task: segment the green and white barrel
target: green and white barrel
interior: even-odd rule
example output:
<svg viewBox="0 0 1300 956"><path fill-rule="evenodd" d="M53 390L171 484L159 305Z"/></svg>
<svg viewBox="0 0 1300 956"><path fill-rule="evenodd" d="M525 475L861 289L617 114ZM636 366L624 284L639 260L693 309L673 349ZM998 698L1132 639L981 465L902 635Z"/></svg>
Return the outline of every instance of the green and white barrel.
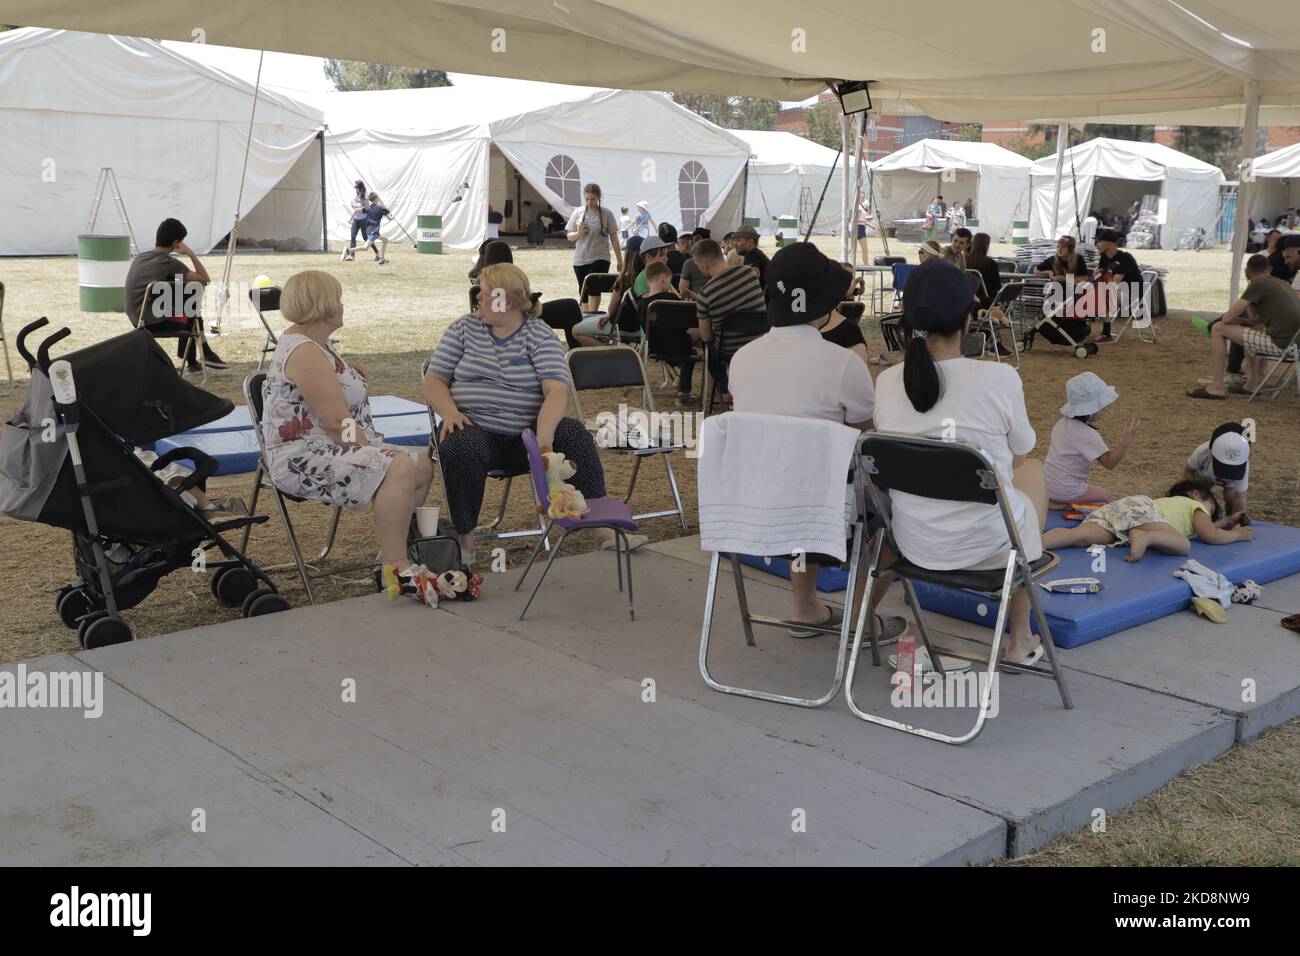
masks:
<svg viewBox="0 0 1300 956"><path fill-rule="evenodd" d="M798 223L797 218L790 216L783 216L778 218L777 223L778 230L784 237L778 241L777 246L783 246L796 242L798 239Z"/></svg>
<svg viewBox="0 0 1300 956"><path fill-rule="evenodd" d="M91 235L78 235L78 265L80 300L80 309L84 312L122 312L124 308L124 286L131 259L131 240L129 236Z"/></svg>
<svg viewBox="0 0 1300 956"><path fill-rule="evenodd" d="M978 229L979 225L979 221L977 217L973 218L968 218L965 223L966 227L973 229Z"/></svg>
<svg viewBox="0 0 1300 956"><path fill-rule="evenodd" d="M757 217L744 217L743 220L742 225L754 228L757 231L760 227L760 219Z"/></svg>
<svg viewBox="0 0 1300 956"><path fill-rule="evenodd" d="M423 214L417 216L417 227L416 244L418 253L442 254L443 250L442 233L442 215Z"/></svg>
<svg viewBox="0 0 1300 956"><path fill-rule="evenodd" d="M1024 245L1029 243L1029 220L1015 220L1012 225L1012 245Z"/></svg>

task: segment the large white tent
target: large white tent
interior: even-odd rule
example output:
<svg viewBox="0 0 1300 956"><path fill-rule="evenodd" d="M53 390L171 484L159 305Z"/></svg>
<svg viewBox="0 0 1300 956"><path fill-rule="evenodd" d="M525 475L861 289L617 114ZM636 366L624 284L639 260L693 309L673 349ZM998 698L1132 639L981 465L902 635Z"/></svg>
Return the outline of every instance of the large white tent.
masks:
<svg viewBox="0 0 1300 956"><path fill-rule="evenodd" d="M590 181L601 184L604 204L615 210L645 200L656 222L732 228L740 224L747 143L658 93L537 86L526 103L517 96L467 96L455 87L329 94L319 100L327 113L326 173L330 238L347 238L346 206L358 178L377 191L403 228L414 235L417 215L442 215L444 243L457 248L475 248L486 235L488 206L507 216L502 229L523 228L549 205L566 215L581 202L582 187Z"/></svg>
<svg viewBox="0 0 1300 956"><path fill-rule="evenodd" d="M1011 239L1013 222L1027 215L1030 160L993 143L923 139L869 164L874 202L883 223L920 216L936 195L942 195L946 203L971 201L979 231L987 232L994 241Z"/></svg>
<svg viewBox="0 0 1300 956"><path fill-rule="evenodd" d="M750 156L745 208L745 218L758 219L761 233L774 234L777 230L777 219L786 217L798 219L800 236L807 231L809 219L821 200L813 233L830 234L839 230L843 189L841 176L831 174L837 167L837 152L811 140L789 132L737 130L736 134L749 144Z"/></svg>
<svg viewBox="0 0 1300 956"><path fill-rule="evenodd" d="M1050 237L1054 220L1059 233L1079 234L1078 224L1092 211L1121 214L1144 195L1157 194L1162 199L1161 248L1177 248L1179 239L1191 228L1204 228L1211 235L1217 220L1219 191L1226 178L1219 168L1161 144L1096 138L1064 151L1064 177L1054 218L1056 157L1045 157L1034 164L1031 175L1033 198L1030 232L1032 238Z"/></svg>
<svg viewBox="0 0 1300 956"><path fill-rule="evenodd" d="M1253 187L1250 193L1250 216L1257 220L1264 216L1273 221L1285 210L1294 209L1300 202L1300 142L1271 152L1254 159L1248 172L1253 178Z"/></svg>
<svg viewBox="0 0 1300 956"><path fill-rule="evenodd" d="M229 232L239 199L253 100L253 85L188 59L152 40L41 29L23 29L0 33L0 206L6 210L0 230L0 256L75 253L78 233L85 232L101 167L113 170L137 246L151 247L156 224L168 216L182 219L189 232L187 241L197 252L206 252ZM323 248L320 132L323 118L316 109L264 90L259 93L243 182L241 238L308 249ZM124 234L113 198L107 191L99 209L96 232Z"/></svg>

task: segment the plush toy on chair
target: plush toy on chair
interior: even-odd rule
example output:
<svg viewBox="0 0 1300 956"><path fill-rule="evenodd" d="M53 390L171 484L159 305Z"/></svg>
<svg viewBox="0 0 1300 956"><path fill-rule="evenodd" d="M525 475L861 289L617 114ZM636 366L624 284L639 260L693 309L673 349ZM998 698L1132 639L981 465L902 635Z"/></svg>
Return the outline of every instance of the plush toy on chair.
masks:
<svg viewBox="0 0 1300 956"><path fill-rule="evenodd" d="M542 452L542 457L545 462L549 495L549 507L545 512L551 519L578 518L590 510L582 493L565 481L576 473L576 467L561 453L547 450Z"/></svg>

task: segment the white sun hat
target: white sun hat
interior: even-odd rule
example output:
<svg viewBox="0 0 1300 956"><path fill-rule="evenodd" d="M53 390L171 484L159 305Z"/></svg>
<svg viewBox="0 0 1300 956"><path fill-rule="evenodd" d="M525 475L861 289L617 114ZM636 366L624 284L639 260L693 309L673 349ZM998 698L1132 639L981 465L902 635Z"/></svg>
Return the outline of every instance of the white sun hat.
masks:
<svg viewBox="0 0 1300 956"><path fill-rule="evenodd" d="M1066 384L1067 403L1060 408L1061 416L1070 418L1095 414L1116 401L1118 396L1116 389L1108 385L1097 375L1089 370L1070 378Z"/></svg>

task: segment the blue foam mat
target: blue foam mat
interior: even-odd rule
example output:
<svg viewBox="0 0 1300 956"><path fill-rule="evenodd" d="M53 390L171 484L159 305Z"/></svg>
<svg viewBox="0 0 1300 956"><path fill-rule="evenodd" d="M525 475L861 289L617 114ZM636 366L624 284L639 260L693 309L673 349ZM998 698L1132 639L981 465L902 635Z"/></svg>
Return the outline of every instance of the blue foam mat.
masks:
<svg viewBox="0 0 1300 956"><path fill-rule="evenodd" d="M195 447L215 458L218 464L217 476L252 472L256 469L259 458L259 451L254 431L249 430L208 433L186 433L157 441L155 450L160 456L176 448ZM190 468L195 467L192 461L181 459Z"/></svg>
<svg viewBox="0 0 1300 956"><path fill-rule="evenodd" d="M370 397L371 414L375 419L418 414L427 415L425 407L419 403L393 395L379 395ZM247 430L252 429L252 421L247 406L239 405L230 413L215 421L196 428L186 434L203 434Z"/></svg>
<svg viewBox="0 0 1300 956"><path fill-rule="evenodd" d="M1094 558L1084 548L1058 550L1062 562L1047 578L1098 577L1105 590L1095 595L1059 594L1038 589L1055 644L1068 649L1183 610L1191 606L1191 587L1171 573L1192 557L1237 583L1248 578L1263 584L1300 571L1300 528L1255 521L1253 541L1216 546L1193 540L1188 557L1171 556L1148 551L1138 563L1126 562L1127 545L1106 549L1106 573L1095 573L1090 569ZM922 608L991 627L995 624L999 602L983 594L916 582L915 586ZM1069 525L1055 512L1048 520L1049 528Z"/></svg>
<svg viewBox="0 0 1300 956"><path fill-rule="evenodd" d="M385 417L375 422L375 428L382 436L385 443L406 446L426 446L430 440L430 421L426 411L422 410L417 413Z"/></svg>
<svg viewBox="0 0 1300 956"><path fill-rule="evenodd" d="M790 576L790 561L783 557L767 557L748 555L740 555L743 564L777 575L788 580ZM816 582L817 589L826 592L844 591L847 587L848 571L838 567L819 567Z"/></svg>

